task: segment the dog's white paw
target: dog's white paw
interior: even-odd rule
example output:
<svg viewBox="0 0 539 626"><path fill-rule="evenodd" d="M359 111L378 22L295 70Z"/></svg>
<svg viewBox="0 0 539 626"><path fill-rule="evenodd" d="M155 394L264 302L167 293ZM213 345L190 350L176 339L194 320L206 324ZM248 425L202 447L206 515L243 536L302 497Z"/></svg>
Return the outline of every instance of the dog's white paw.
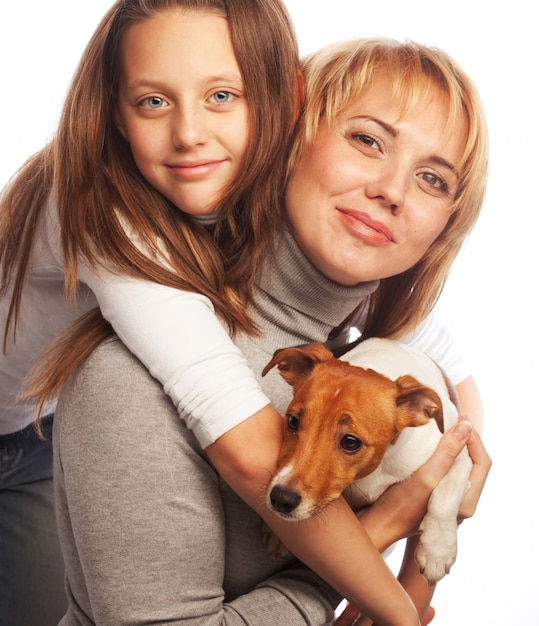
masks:
<svg viewBox="0 0 539 626"><path fill-rule="evenodd" d="M436 520L426 517L420 527L421 534L415 556L420 570L429 584L433 585L443 578L450 570L456 559L457 553L457 526L450 521L444 520Z"/></svg>
<svg viewBox="0 0 539 626"><path fill-rule="evenodd" d="M274 560L285 558L291 554L287 548L266 524L263 525L262 540L264 545Z"/></svg>

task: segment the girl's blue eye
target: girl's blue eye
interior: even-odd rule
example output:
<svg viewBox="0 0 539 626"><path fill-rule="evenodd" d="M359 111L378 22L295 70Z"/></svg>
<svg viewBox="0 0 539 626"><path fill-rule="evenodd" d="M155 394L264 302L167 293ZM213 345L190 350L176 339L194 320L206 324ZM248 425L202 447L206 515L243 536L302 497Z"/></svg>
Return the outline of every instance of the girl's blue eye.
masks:
<svg viewBox="0 0 539 626"><path fill-rule="evenodd" d="M229 102L234 97L233 94L227 91L218 91L213 94L212 93L211 99L213 99L215 103L221 104L225 104Z"/></svg>
<svg viewBox="0 0 539 626"><path fill-rule="evenodd" d="M151 96L147 98L141 102L146 105L148 108L155 109L161 108L167 104L165 100L164 99L157 96Z"/></svg>

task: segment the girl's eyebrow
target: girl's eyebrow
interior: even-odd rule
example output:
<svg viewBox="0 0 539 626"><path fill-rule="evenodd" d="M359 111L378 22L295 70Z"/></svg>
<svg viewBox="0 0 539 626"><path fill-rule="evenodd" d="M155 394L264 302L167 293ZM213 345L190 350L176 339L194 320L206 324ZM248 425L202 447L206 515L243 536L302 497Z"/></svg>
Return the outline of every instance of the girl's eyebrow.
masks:
<svg viewBox="0 0 539 626"><path fill-rule="evenodd" d="M243 83L243 80L240 74L234 73L227 73L225 74L221 74L207 77L206 80L208 82L218 82L222 81L229 82Z"/></svg>
<svg viewBox="0 0 539 626"><path fill-rule="evenodd" d="M239 74L232 73L228 74L223 74L208 76L203 81L208 84L216 84L223 83L238 88L243 88L243 82L242 78ZM164 88L168 84L158 79L142 77L138 77L126 85L128 89L145 88Z"/></svg>
<svg viewBox="0 0 539 626"><path fill-rule="evenodd" d="M398 137L398 131L390 124L378 118L372 116L366 115L358 115L351 118L352 119L360 119L372 121L382 127L386 131L393 137ZM457 174L457 168L451 163L442 157L436 155L430 157L431 161L447 169L456 174Z"/></svg>

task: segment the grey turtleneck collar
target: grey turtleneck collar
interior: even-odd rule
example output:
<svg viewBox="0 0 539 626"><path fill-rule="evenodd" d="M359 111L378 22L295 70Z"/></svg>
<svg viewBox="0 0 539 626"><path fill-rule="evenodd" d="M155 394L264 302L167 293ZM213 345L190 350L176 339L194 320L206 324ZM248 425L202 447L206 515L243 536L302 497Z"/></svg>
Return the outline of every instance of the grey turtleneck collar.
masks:
<svg viewBox="0 0 539 626"><path fill-rule="evenodd" d="M323 276L304 255L290 233L284 233L278 243L276 255L269 257L259 272L257 283L258 292L255 297L256 318L264 327L268 324L297 337L297 343L306 343L314 341L325 341L330 331L337 326L369 295L377 289L379 282L375 281L347 287L338 284Z"/></svg>

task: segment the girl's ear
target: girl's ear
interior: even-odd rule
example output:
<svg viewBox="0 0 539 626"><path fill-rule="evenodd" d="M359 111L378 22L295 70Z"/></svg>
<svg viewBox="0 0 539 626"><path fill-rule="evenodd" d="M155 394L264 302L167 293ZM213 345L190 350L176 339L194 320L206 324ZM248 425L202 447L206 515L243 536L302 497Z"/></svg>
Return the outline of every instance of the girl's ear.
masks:
<svg viewBox="0 0 539 626"><path fill-rule="evenodd" d="M294 122L297 122L303 108L305 99L305 79L302 71L298 69L296 72L296 85L295 90L294 113Z"/></svg>
<svg viewBox="0 0 539 626"><path fill-rule="evenodd" d="M117 102L115 101L112 106L113 116L113 120L116 127L122 136L128 141L127 135L123 121L123 119L118 108Z"/></svg>

